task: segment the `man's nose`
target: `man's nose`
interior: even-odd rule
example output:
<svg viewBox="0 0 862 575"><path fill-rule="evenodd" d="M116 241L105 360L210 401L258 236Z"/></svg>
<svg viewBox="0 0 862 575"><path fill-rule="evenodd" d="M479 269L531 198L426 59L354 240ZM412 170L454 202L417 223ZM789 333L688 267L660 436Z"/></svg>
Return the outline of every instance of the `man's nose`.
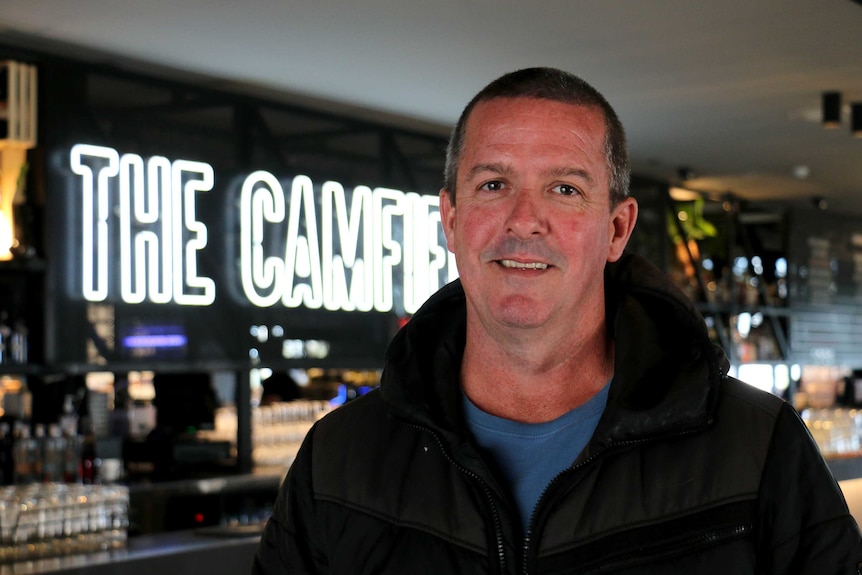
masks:
<svg viewBox="0 0 862 575"><path fill-rule="evenodd" d="M513 195L511 209L507 221L507 229L516 236L525 239L536 234L541 234L545 232L547 227L539 194L532 190L524 189L518 191Z"/></svg>

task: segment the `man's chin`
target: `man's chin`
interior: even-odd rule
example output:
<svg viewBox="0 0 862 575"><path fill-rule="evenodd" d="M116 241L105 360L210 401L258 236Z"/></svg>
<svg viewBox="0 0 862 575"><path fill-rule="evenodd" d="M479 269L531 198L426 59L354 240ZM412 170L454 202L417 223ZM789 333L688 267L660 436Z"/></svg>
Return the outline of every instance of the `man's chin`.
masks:
<svg viewBox="0 0 862 575"><path fill-rule="evenodd" d="M517 298L511 298L495 310L495 317L500 324L514 329L533 329L539 327L547 322L547 310L536 301L526 298L519 297Z"/></svg>

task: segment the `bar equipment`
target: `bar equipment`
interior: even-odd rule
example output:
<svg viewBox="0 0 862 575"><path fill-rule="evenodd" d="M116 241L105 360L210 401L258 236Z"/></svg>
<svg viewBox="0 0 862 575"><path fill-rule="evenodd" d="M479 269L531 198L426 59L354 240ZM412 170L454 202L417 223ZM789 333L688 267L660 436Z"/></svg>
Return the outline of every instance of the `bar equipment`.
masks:
<svg viewBox="0 0 862 575"><path fill-rule="evenodd" d="M129 493L127 487L115 485L90 485L59 483L32 484L0 487L0 564L123 548L127 541L129 518Z"/></svg>

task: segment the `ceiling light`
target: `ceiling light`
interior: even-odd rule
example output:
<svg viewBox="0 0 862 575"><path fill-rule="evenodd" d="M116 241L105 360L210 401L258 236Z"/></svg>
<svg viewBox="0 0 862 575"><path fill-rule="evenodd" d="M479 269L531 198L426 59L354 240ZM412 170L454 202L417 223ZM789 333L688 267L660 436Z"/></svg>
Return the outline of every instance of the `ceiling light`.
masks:
<svg viewBox="0 0 862 575"><path fill-rule="evenodd" d="M801 180L807 179L810 174L810 168L806 165L798 165L793 167L792 172L794 178Z"/></svg>
<svg viewBox="0 0 862 575"><path fill-rule="evenodd" d="M841 124L841 117L842 97L841 92L833 91L828 91L822 93L822 124L824 128L838 128Z"/></svg>
<svg viewBox="0 0 862 575"><path fill-rule="evenodd" d="M851 132L854 137L858 138L862 138L862 102L856 102L851 105Z"/></svg>
<svg viewBox="0 0 862 575"><path fill-rule="evenodd" d="M674 200L683 202L696 200L702 198L701 194L695 191L680 187L670 187L669 192L670 197Z"/></svg>

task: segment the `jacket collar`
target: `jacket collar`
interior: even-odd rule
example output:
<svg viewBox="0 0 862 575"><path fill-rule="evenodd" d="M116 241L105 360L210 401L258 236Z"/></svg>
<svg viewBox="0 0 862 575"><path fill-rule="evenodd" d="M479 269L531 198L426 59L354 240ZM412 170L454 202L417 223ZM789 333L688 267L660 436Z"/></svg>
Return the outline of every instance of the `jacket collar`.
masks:
<svg viewBox="0 0 862 575"><path fill-rule="evenodd" d="M605 276L608 326L615 341L615 373L609 395L608 406L597 430L593 447L597 448L606 443L678 432L708 424L715 405L719 383L728 366L724 354L710 342L703 319L688 298L648 261L637 255L626 253L617 263L607 265ZM459 279L435 293L394 338L387 352L381 387L383 397L399 415L462 441L466 436L461 407L461 391L458 382L466 328L466 301Z"/></svg>

